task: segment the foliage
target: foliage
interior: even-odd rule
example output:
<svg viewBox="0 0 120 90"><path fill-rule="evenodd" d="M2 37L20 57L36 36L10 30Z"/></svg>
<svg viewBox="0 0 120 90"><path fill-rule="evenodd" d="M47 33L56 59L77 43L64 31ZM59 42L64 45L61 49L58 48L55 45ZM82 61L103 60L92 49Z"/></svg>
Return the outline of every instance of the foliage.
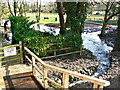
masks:
<svg viewBox="0 0 120 90"><path fill-rule="evenodd" d="M79 34L72 33L64 34L66 35L54 36L44 36L47 34L38 31L37 33L36 31L31 29L32 28L29 28L31 24L35 23L33 22L29 22L28 18L20 16L12 16L10 17L11 23L11 27L13 35L13 38L18 41L23 41L27 47L31 49L35 54L41 57L42 56L46 56L48 54L53 53L53 52L58 50L59 52L60 50L61 49L66 48L70 48L67 52L73 51L80 50L82 43L82 39Z"/></svg>
<svg viewBox="0 0 120 90"><path fill-rule="evenodd" d="M69 34L57 36L53 36L41 37L37 36L33 37L28 37L25 39L26 43L26 44L33 52L39 56L45 56L49 53L47 52L52 53L54 52L52 51L56 51L64 48L70 47L70 50L68 51L73 51L80 50L80 47L82 47L81 44L82 46L82 41L81 37L77 34L69 33Z"/></svg>
<svg viewBox="0 0 120 90"><path fill-rule="evenodd" d="M73 32L77 33L81 35L82 31L83 33L84 27L84 22L87 16L87 11L88 3L86 2L63 2L63 5L67 16L66 23L67 26L65 27L69 27L69 25L72 31Z"/></svg>
<svg viewBox="0 0 120 90"><path fill-rule="evenodd" d="M30 37L31 36L38 35L38 33L34 31L34 30L30 28L30 24L31 25L35 22L29 22L28 18L21 16L10 16L9 18L11 22L11 28L13 35L13 39L15 39L17 41L24 41L25 38L29 36Z"/></svg>

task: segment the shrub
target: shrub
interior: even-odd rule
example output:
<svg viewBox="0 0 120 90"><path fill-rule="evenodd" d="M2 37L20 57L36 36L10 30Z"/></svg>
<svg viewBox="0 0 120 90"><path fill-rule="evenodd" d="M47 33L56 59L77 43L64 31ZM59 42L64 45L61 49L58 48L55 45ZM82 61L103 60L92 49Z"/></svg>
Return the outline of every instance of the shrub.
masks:
<svg viewBox="0 0 120 90"><path fill-rule="evenodd" d="M56 50L60 51L58 50L69 47L71 48L68 50L68 52L73 51L81 50L80 49L82 44L82 40L80 36L81 35L70 33L68 34L57 36L53 36L41 37L37 36L33 37L27 37L25 40L27 46L35 53L39 56L41 57L44 56L48 55L49 53L53 53L53 51L58 51Z"/></svg>
<svg viewBox="0 0 120 90"><path fill-rule="evenodd" d="M10 16L11 23L11 27L13 35L13 38L17 41L23 41L27 47L37 55L40 57L42 57L50 54L54 52L54 51L58 51L58 55L61 51L62 53L61 49L66 48L70 47L68 48L70 49L66 49L65 52L75 51L80 50L82 43L82 39L80 35L78 34L70 33L64 34L66 35L54 36L45 36L44 37L45 33L42 33L38 31L36 31L30 28L30 24L31 25L35 22L29 22L28 18L21 16L12 16L11 18Z"/></svg>
<svg viewBox="0 0 120 90"><path fill-rule="evenodd" d="M34 23L36 22L31 21L33 22L29 22L28 18L21 16L10 16L9 18L11 22L11 28L13 35L13 39L15 39L17 41L24 41L25 38L29 36L31 36L38 35L37 31L36 33L32 28L29 27Z"/></svg>

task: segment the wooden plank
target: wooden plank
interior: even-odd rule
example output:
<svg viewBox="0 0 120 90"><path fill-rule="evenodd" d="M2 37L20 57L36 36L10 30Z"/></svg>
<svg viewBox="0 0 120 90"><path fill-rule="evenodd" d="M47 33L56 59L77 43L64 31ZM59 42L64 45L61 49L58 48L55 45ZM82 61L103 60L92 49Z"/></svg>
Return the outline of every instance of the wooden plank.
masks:
<svg viewBox="0 0 120 90"><path fill-rule="evenodd" d="M35 59L32 55L32 67L33 75L37 74L35 72L34 65L35 67Z"/></svg>
<svg viewBox="0 0 120 90"><path fill-rule="evenodd" d="M38 62L39 60L39 64L40 62L43 66L45 64L41 59L32 52L26 47L23 48L32 56L37 59Z"/></svg>
<svg viewBox="0 0 120 90"><path fill-rule="evenodd" d="M53 80L51 80L51 79L47 77L47 80L53 84L60 88L64 88L63 87L61 84L57 83Z"/></svg>
<svg viewBox="0 0 120 90"><path fill-rule="evenodd" d="M80 79L81 79L94 83L98 85L105 86L109 86L110 84L110 82L105 80L103 80L93 77L81 74L82 73L79 73L67 70L53 66L49 65L45 63L33 53L27 48L25 46L25 50L31 54L34 58L36 58L37 61L41 63L44 67L45 68L47 68L58 71L59 72L72 76L76 77ZM45 75L47 75L45 72L44 81L47 76ZM48 71L43 71L46 72Z"/></svg>
<svg viewBox="0 0 120 90"><path fill-rule="evenodd" d="M98 86L100 86L98 84L94 83L93 88L93 90L98 90Z"/></svg>
<svg viewBox="0 0 120 90"><path fill-rule="evenodd" d="M26 54L25 57L31 64L32 62Z"/></svg>
<svg viewBox="0 0 120 90"><path fill-rule="evenodd" d="M48 89L48 84L47 75L48 69L45 67L43 67L43 74L44 86L45 89Z"/></svg>
<svg viewBox="0 0 120 90"><path fill-rule="evenodd" d="M64 73L63 74L63 80L62 78L63 84L63 89L67 89L69 86L69 75Z"/></svg>
<svg viewBox="0 0 120 90"><path fill-rule="evenodd" d="M16 59L9 60L5 60L1 61L2 63L15 61L20 60L16 58Z"/></svg>
<svg viewBox="0 0 120 90"><path fill-rule="evenodd" d="M16 54L18 55L9 56L5 57L6 56L1 56L0 59L11 57L19 56L20 58L20 54Z"/></svg>
<svg viewBox="0 0 120 90"><path fill-rule="evenodd" d="M22 46L22 42L20 40L19 45L20 43L20 62L22 65L23 61L23 55Z"/></svg>
<svg viewBox="0 0 120 90"><path fill-rule="evenodd" d="M100 87L99 85L99 90L103 90L104 87L101 85Z"/></svg>
<svg viewBox="0 0 120 90"><path fill-rule="evenodd" d="M54 56L43 57L40 59L46 59L56 57L68 55L78 53L80 53L80 51L74 51L76 52L64 53L66 54L61 54Z"/></svg>
<svg viewBox="0 0 120 90"><path fill-rule="evenodd" d="M43 73L36 65L34 66L37 71L42 75L43 75Z"/></svg>
<svg viewBox="0 0 120 90"><path fill-rule="evenodd" d="M47 52L58 51L70 49L72 47L67 47L67 48L55 49L51 50L47 50Z"/></svg>
<svg viewBox="0 0 120 90"><path fill-rule="evenodd" d="M5 46L1 48L0 49L1 50L13 47L18 47L22 45L18 44L14 44L16 45Z"/></svg>
<svg viewBox="0 0 120 90"><path fill-rule="evenodd" d="M93 77L81 74L82 73L79 73L67 70L53 66L46 64L45 65L46 67L50 69L55 70L62 73L65 73L71 76L77 77L77 78L85 80L93 83L97 83L98 85L109 86L110 84L110 82L105 80L103 80Z"/></svg>
<svg viewBox="0 0 120 90"><path fill-rule="evenodd" d="M1 56L0 59L6 58L5 57L5 56Z"/></svg>
<svg viewBox="0 0 120 90"><path fill-rule="evenodd" d="M43 84L41 79L39 79L39 81L37 76L34 76L37 81L39 82L42 87L44 87L44 84Z"/></svg>
<svg viewBox="0 0 120 90"><path fill-rule="evenodd" d="M4 54L4 52L0 52L0 56L2 54Z"/></svg>

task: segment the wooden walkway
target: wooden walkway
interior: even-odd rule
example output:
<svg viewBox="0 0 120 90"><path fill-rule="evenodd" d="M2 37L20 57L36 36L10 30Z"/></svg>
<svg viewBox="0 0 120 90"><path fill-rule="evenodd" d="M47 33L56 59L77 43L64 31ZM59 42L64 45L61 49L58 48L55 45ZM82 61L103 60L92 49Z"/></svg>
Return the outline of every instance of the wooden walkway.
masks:
<svg viewBox="0 0 120 90"><path fill-rule="evenodd" d="M6 64L6 66L4 67L2 67L3 63L2 62L4 61L0 60L0 67L1 65L0 72L0 90L6 88L8 90L12 89L13 90L20 90L17 88L28 89L32 88L32 90L36 89L39 90L43 90L42 86L43 87L46 89L50 88L50 86L51 84L58 88L62 88L60 89L65 90L67 88L69 88L71 83L69 81L70 76L87 81L88 82L93 83L93 89L96 90L103 90L103 88L110 85L110 82L105 80L103 80L93 77L85 75L64 69L53 66L50 65L45 63L42 59L37 56L26 47L24 47L25 60L27 60L30 65L30 66L25 65L27 64L22 64L23 62L23 58L22 47L22 43L17 44L0 48L3 49L13 47L19 47L20 49L18 55L19 53L20 59L20 64L15 64L17 65L8 66L11 64ZM57 82L53 79L49 77L49 75L51 71L56 71L57 73L61 73L62 75L61 79L61 83ZM4 56L0 58L0 59L7 58ZM7 59L7 62L9 62L12 60ZM2 51L1 53L3 54Z"/></svg>
<svg viewBox="0 0 120 90"><path fill-rule="evenodd" d="M5 84L6 88L6 90L17 90L21 89L24 90L28 89L35 90L44 90L44 89L35 78L32 74L32 72L28 72L26 73L17 74L13 75L4 77Z"/></svg>
<svg viewBox="0 0 120 90"><path fill-rule="evenodd" d="M24 90L25 89L40 90L44 90L42 87L37 81L32 74L32 70L31 66L24 65L22 64L18 64L20 65L9 66L4 68L0 68L0 90L3 89L7 88L5 89L8 90L16 90L20 89Z"/></svg>

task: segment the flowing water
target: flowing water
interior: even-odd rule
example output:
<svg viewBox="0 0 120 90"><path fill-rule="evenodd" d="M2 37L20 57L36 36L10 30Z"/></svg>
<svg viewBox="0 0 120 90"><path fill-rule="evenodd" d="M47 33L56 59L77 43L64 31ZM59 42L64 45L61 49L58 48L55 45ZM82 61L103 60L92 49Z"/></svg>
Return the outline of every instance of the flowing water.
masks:
<svg viewBox="0 0 120 90"><path fill-rule="evenodd" d="M104 42L103 40L102 42L98 35L99 34L101 33L99 31L97 32L87 33L89 34L83 33L82 36L83 42L83 46L86 50L87 49L92 52L94 56L96 56L99 63L99 66L97 72L92 76L98 77L105 73L109 67L110 65L108 53L112 50L112 47L107 46Z"/></svg>

